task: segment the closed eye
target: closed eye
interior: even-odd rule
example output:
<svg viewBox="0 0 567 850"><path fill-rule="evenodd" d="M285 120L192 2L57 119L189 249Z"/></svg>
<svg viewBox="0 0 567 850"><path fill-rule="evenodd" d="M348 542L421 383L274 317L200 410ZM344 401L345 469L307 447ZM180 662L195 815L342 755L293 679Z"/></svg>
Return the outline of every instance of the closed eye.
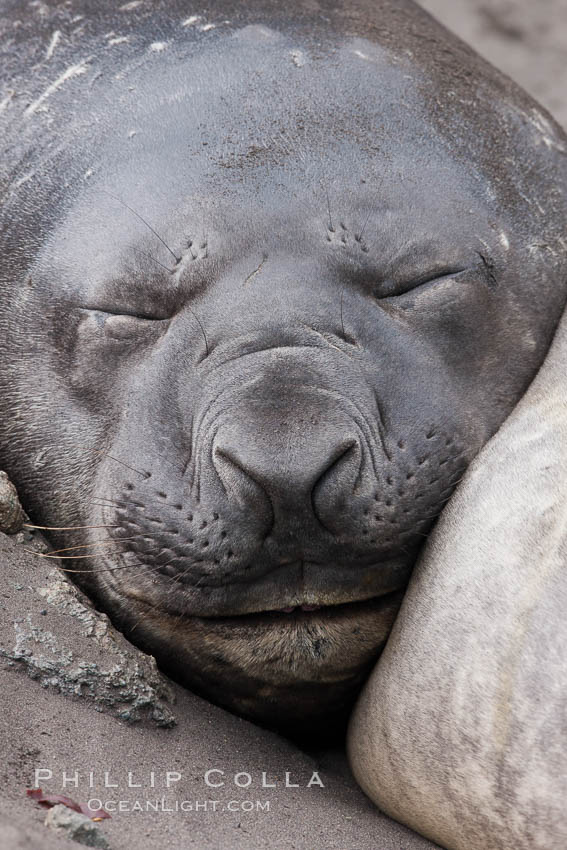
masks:
<svg viewBox="0 0 567 850"><path fill-rule="evenodd" d="M82 308L91 313L98 313L104 316L112 316L136 319L142 321L166 321L170 319L170 316L154 314L141 311L139 312L129 311L125 309L114 309L95 307Z"/></svg>
<svg viewBox="0 0 567 850"><path fill-rule="evenodd" d="M445 281L453 278L468 270L462 267L449 267L429 272L417 278L406 281L399 282L391 280L386 280L382 282L374 294L376 298L382 299L399 297L415 290L435 286Z"/></svg>

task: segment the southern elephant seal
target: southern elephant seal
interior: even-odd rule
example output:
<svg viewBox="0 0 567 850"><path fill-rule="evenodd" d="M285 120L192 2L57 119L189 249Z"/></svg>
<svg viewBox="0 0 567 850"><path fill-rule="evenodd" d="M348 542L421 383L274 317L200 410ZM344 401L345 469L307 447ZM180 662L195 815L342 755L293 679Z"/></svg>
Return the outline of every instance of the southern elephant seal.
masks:
<svg viewBox="0 0 567 850"><path fill-rule="evenodd" d="M567 391L567 313L540 373L507 422L477 457L434 531L412 579L387 646L354 711L350 725L349 746L353 773L365 791L385 812L451 850L558 850L567 846L567 626L565 616L567 604Z"/></svg>
<svg viewBox="0 0 567 850"><path fill-rule="evenodd" d="M169 673L212 699L261 722L287 730L328 729L344 717L385 642L421 544L467 466L519 400L544 358L566 299L565 138L536 103L410 2L260 2L216 2L194 15L181 2L74 3L50 7L44 18L20 20L1 73L11 90L3 101L0 430L1 463L14 481L31 516L51 531L76 580L135 642L154 654ZM20 6L8 3L2 26L13 26Z"/></svg>

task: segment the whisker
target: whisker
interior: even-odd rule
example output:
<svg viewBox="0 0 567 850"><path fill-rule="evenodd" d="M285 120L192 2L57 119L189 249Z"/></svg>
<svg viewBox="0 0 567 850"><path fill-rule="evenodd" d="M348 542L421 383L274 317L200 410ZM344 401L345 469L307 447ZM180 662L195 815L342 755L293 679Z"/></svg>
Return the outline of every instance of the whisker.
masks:
<svg viewBox="0 0 567 850"><path fill-rule="evenodd" d="M204 338L206 352L206 356L209 357L209 349L208 342L205 330L203 324L197 315L194 310L187 306L188 311L193 315L199 325Z"/></svg>
<svg viewBox="0 0 567 850"><path fill-rule="evenodd" d="M89 574L96 574L104 572L114 572L125 569L131 569L140 566L140 564L132 565L121 565L113 567L99 567L92 569L74 569L61 566L57 568L64 573ZM103 557L102 553L101 555L67 556L61 556L60 561L65 559L74 560L85 558L90 558ZM24 550L29 553L39 557L48 558L59 559L59 556L54 556L46 555L30 550ZM145 570L146 573L155 573L158 567L147 567ZM143 574L141 570L139 574Z"/></svg>
<svg viewBox="0 0 567 850"><path fill-rule="evenodd" d="M362 229L358 235L358 241L361 241L363 237L368 223L372 214L373 210L370 210L367 216L363 226Z"/></svg>
<svg viewBox="0 0 567 850"><path fill-rule="evenodd" d="M165 241L159 234L142 216L119 197L106 190L102 189L102 192L117 201L139 219L156 237L173 257L178 264L182 258L177 256Z"/></svg>
<svg viewBox="0 0 567 850"><path fill-rule="evenodd" d="M95 529L102 528L120 528L123 526L117 525L93 525L79 526L57 527L46 526L36 525L25 523L24 522L23 527L26 528L40 530L54 530L58 531L69 530Z"/></svg>
<svg viewBox="0 0 567 850"><path fill-rule="evenodd" d="M148 612L149 613L158 610L158 603L149 607L149 611L144 611L142 615L138 619L131 628L128 629L128 634L134 631L142 621ZM168 566L174 559L172 559L165 564L159 566L163 567ZM150 572L156 572L158 568L153 568ZM164 576L164 578L168 578L172 579L174 577ZM168 588L168 592L171 592L172 587Z"/></svg>
<svg viewBox="0 0 567 850"><path fill-rule="evenodd" d="M171 269L162 263L150 254L140 249L134 249L135 253L142 255L153 261L163 269L169 273L173 273L174 269Z"/></svg>
<svg viewBox="0 0 567 850"><path fill-rule="evenodd" d="M110 543L116 544L114 543L136 539L143 535L141 533L135 535L114 540L115 539L110 538L103 540L85 544L62 548L58 550L54 550L46 555L52 556L62 552L74 551L81 549L85 549Z"/></svg>
<svg viewBox="0 0 567 850"><path fill-rule="evenodd" d="M82 555L64 555L45 553L41 553L28 549L23 549L28 553L45 559L64 560L94 559L103 557L105 553L90 553ZM112 569L129 569L132 567L128 565L120 565L122 566ZM92 572L96 572L99 570L93 570ZM82 570L78 570L78 572L82 572Z"/></svg>
<svg viewBox="0 0 567 850"><path fill-rule="evenodd" d="M65 560L65 559L72 560L102 557L104 553L98 554L72 555L62 555L43 553L36 552L30 549L24 548L27 553L32 554L38 557L46 559ZM74 570L65 570L63 571L79 572L83 572L82 570L72 571ZM86 572L96 572L96 570L92 571L83 571Z"/></svg>
<svg viewBox="0 0 567 850"><path fill-rule="evenodd" d="M94 504L96 505L99 501L98 507L108 508L109 507L126 508L131 505L135 507L139 507L139 503L133 498L126 497L120 500L113 500L104 496L100 496L92 500L87 500L87 503ZM143 507L148 507L146 506L161 508L167 507L167 502L153 499L144 499ZM106 502L107 504L102 504Z"/></svg>
<svg viewBox="0 0 567 850"><path fill-rule="evenodd" d="M65 442L67 443L53 444L49 444L44 447L45 449L52 448L64 448L71 446L89 451L98 455L102 455L118 463L128 469L146 478L149 477L149 473L141 471L129 465L123 461L115 457L104 451L91 448L86 448L83 444L71 442Z"/></svg>
<svg viewBox="0 0 567 850"><path fill-rule="evenodd" d="M328 186L326 186L325 189L326 193L327 207L329 223L329 231L334 233L334 229L332 221L330 201Z"/></svg>
<svg viewBox="0 0 567 850"><path fill-rule="evenodd" d="M59 569L63 572L67 573L86 574L96 574L104 572L114 572L123 569L128 569L132 567L125 565L121 566L108 568L86 569L79 569L75 570L70 568L60 567ZM148 569L149 574L156 571L153 569ZM89 557L87 556L77 556L80 557Z"/></svg>

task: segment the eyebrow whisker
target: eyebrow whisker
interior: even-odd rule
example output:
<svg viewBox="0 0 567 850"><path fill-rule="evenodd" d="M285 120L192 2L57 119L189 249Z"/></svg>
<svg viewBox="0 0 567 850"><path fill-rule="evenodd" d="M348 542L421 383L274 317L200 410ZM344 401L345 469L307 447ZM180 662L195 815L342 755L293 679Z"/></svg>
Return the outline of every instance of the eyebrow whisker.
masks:
<svg viewBox="0 0 567 850"><path fill-rule="evenodd" d="M135 253L142 255L148 258L158 265L163 269L171 274L176 270L170 268L158 260L152 255L147 252L140 249L134 248Z"/></svg>
<svg viewBox="0 0 567 850"><path fill-rule="evenodd" d="M139 213L125 202L119 197L103 189L101 191L120 203L122 205L140 220L154 235L162 244L172 256L178 264L181 260L181 257L178 257L161 236Z"/></svg>
<svg viewBox="0 0 567 850"><path fill-rule="evenodd" d="M334 232L334 229L332 219L329 193L328 186L325 187L327 205L327 209L328 213L329 223L328 227L330 232Z"/></svg>
<svg viewBox="0 0 567 850"><path fill-rule="evenodd" d="M370 210L367 215L366 219L362 228L359 234L358 235L357 241L361 241L373 211L371 210Z"/></svg>

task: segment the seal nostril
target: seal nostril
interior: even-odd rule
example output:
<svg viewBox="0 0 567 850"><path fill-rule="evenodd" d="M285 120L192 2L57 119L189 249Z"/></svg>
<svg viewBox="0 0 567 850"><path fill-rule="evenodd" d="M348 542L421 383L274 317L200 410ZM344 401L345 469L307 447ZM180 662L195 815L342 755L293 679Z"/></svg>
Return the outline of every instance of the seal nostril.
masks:
<svg viewBox="0 0 567 850"><path fill-rule="evenodd" d="M261 526L263 535L267 535L274 523L274 507L271 499L277 486L277 480L274 475L276 464L272 455L250 440L243 444L231 433L229 446L222 446L222 436L213 448L212 459L215 470L227 497L240 511L245 511ZM218 519L217 513L214 519Z"/></svg>
<svg viewBox="0 0 567 850"><path fill-rule="evenodd" d="M332 531L338 512L343 510L347 497L351 498L355 492L361 471L362 453L358 439L350 438L337 445L326 463L326 467L313 486L311 497L313 512L323 527L328 531Z"/></svg>

